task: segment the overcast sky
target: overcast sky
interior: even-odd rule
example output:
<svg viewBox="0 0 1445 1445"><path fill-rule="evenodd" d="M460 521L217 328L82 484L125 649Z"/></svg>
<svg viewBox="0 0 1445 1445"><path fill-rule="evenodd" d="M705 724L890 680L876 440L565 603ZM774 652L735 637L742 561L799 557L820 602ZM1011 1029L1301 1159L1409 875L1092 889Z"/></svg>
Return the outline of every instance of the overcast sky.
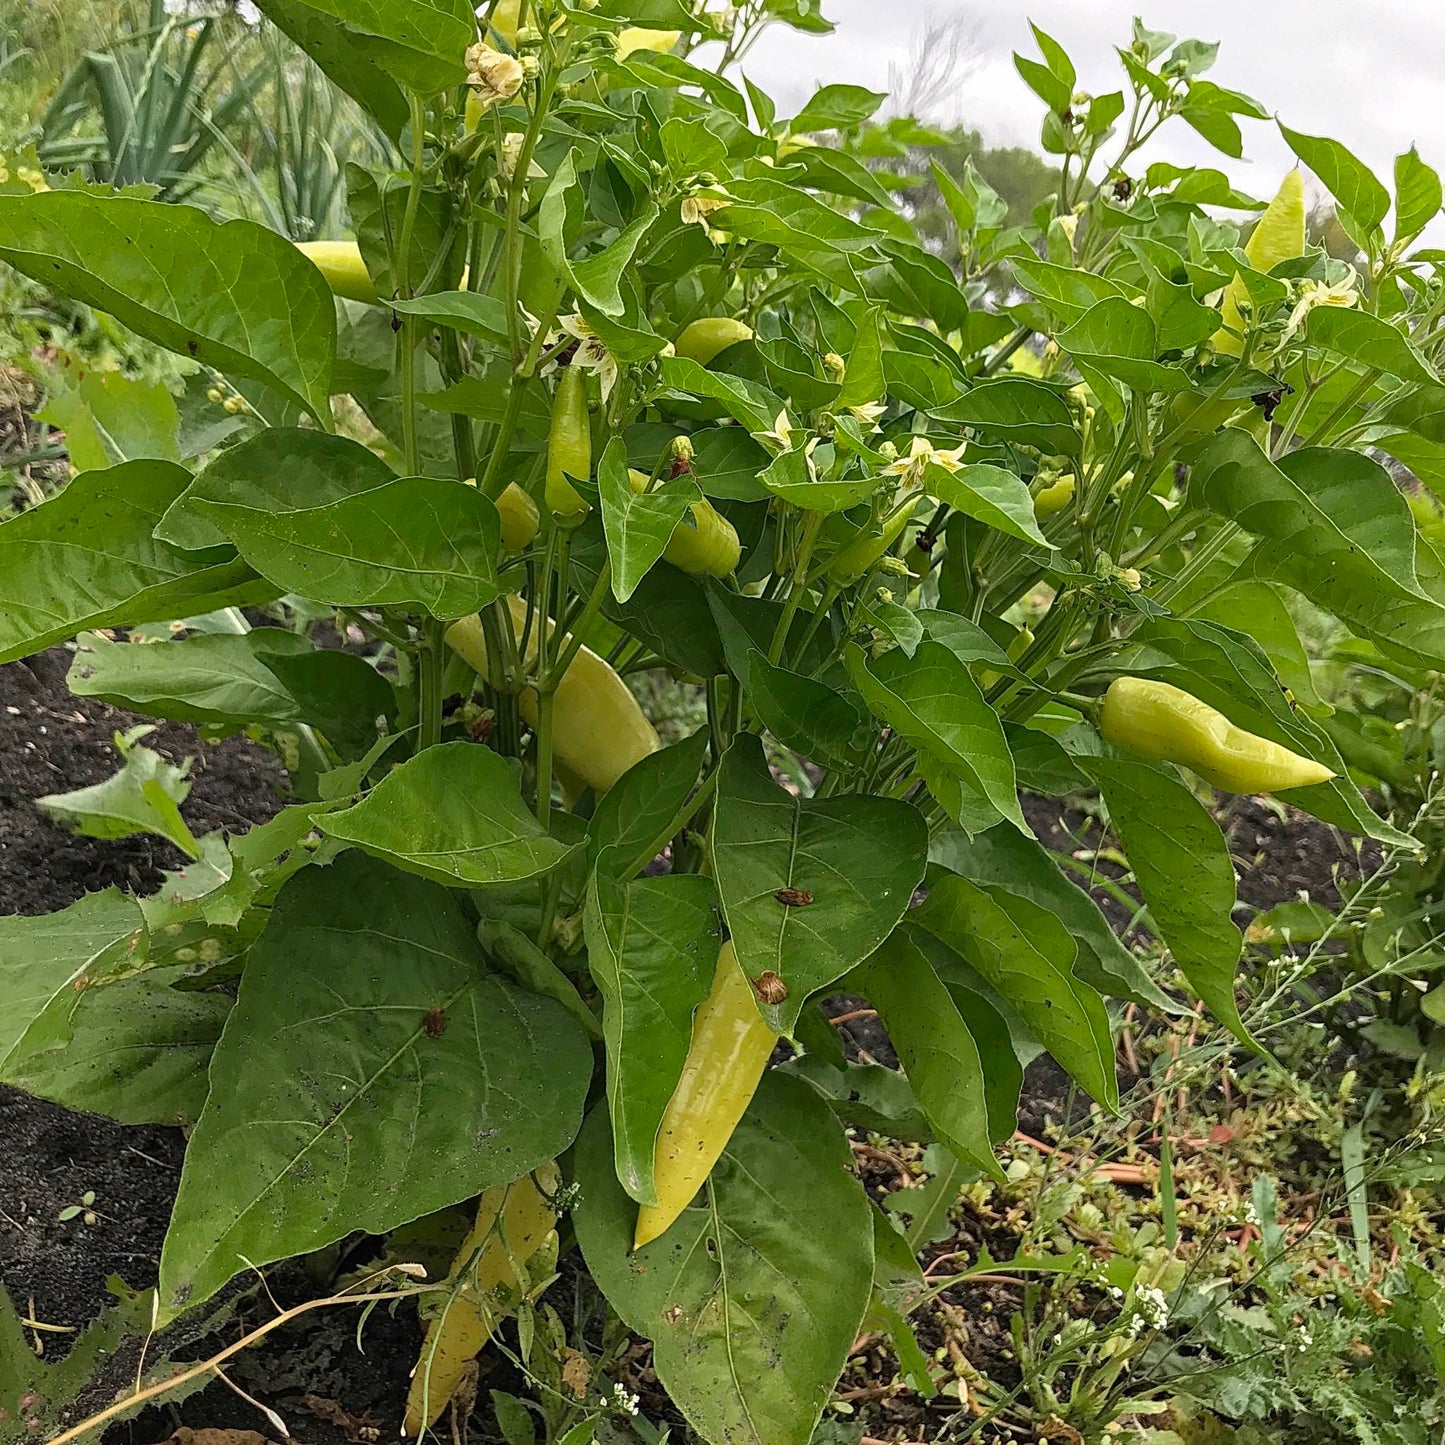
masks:
<svg viewBox="0 0 1445 1445"><path fill-rule="evenodd" d="M764 35L743 69L780 101L780 115L796 109L819 81L847 81L886 90L889 66L907 63L912 42L930 18L962 16L976 33L980 64L959 86L954 114L935 118L964 121L992 143L1037 145L1042 108L1012 67L1012 51L1038 56L1027 22L1032 19L1064 45L1078 69L1080 87L1094 94L1123 87L1125 79L1113 47L1127 43L1134 12L1151 28L1222 44L1210 79L1250 95L1296 130L1339 138L1389 182L1393 155L1416 142L1424 159L1445 172L1445 4L1394 0L1357 0L1349 6L1298 0L1153 0L1013 0L1008 5L961 0L823 0L824 13L838 25L831 37L807 37L778 26ZM1293 158L1272 123L1243 120L1245 161L1223 159L1177 119L1163 128L1147 157L1220 165L1244 189L1264 198L1271 194Z"/></svg>

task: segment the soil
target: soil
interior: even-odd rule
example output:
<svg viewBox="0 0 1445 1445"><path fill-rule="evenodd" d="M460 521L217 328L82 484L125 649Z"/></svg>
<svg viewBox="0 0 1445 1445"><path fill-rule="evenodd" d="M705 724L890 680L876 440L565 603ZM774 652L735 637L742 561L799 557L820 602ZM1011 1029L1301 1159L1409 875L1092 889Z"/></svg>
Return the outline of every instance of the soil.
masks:
<svg viewBox="0 0 1445 1445"><path fill-rule="evenodd" d="M84 1326L109 1302L105 1281L117 1274L134 1290L152 1286L184 1150L182 1131L156 1127L128 1128L96 1116L75 1114L0 1086L0 1279L19 1308L52 1325ZM144 719L68 693L64 681L70 655L57 647L35 658L0 667L0 914L36 914L60 909L88 892L115 885L144 895L185 860L168 843L151 837L98 841L69 835L50 824L32 805L35 797L100 781L117 768L111 734ZM265 1347L239 1354L228 1371L234 1385L279 1411L297 1438L318 1445L397 1436L407 1380L421 1338L414 1311L375 1311L367 1321L363 1354L356 1346L357 1311L325 1310L272 1337ZM1356 877L1361 864L1351 840L1313 819L1240 798L1221 817L1239 867L1241 901L1259 910L1304 895L1328 905L1336 901L1336 869ZM194 787L182 810L194 833L248 827L273 815L286 797L286 778L273 755L239 738L203 745L186 725L163 724L145 740L174 763L193 756ZM946 1333L935 1315L917 1321L923 1349L963 1347L971 1365L1006 1383L1013 1371L1007 1321L1017 1302L1006 1286L973 1283L948 1290L938 1308L951 1312ZM253 1404L218 1380L196 1395L146 1411L106 1432L105 1445L155 1445L183 1426L277 1433ZM1091 861L1105 878L1122 872L1098 853L1110 843L1093 816L1033 797L1024 809L1039 838L1053 849ZM1052 1061L1042 1058L1027 1073L1021 1127L1036 1139L1089 1106ZM955 1211L953 1235L929 1249L933 1255L1010 1257L1014 1240L964 1207ZM858 998L830 1000L829 1014L865 1012L840 1027L848 1053L894 1063L886 1035ZM270 1294L283 1308L319 1293L315 1262L267 1271ZM858 1390L862 1402L897 1370L884 1345L853 1360L841 1388ZM910 1438L926 1438L944 1419L934 1406L884 1399L877 1425L908 1425ZM224 1337L269 1318L274 1308L245 1285ZM898 1185L894 1165L860 1154L861 1176L876 1196ZM1090 890L1117 927L1126 927L1133 913L1115 889ZM58 1220L60 1212L94 1190L96 1223ZM636 1354L636 1382L653 1405L645 1350ZM69 1336L46 1334L47 1355L64 1355ZM496 1439L479 1408L472 1439ZM204 1341L180 1357L205 1357Z"/></svg>

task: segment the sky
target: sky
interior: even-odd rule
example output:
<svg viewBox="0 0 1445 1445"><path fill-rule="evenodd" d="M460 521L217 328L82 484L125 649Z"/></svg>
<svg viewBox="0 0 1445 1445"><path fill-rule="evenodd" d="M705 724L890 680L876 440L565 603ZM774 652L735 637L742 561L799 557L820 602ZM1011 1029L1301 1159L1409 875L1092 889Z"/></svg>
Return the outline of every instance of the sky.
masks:
<svg viewBox="0 0 1445 1445"><path fill-rule="evenodd" d="M832 36L811 38L777 25L766 33L742 66L746 73L778 99L780 116L797 109L820 81L857 83L878 91L888 89L889 64L906 65L912 43L929 20L960 16L976 35L977 66L959 84L953 113L932 117L941 122L960 121L982 132L988 143L1037 146L1042 104L1027 90L1012 64L1012 52L1038 55L1028 26L1031 19L1063 44L1076 64L1081 88L1096 94L1124 86L1124 76L1113 48L1128 43L1133 13L1151 28L1222 44L1209 79L1252 96L1296 131L1333 137L1343 142L1388 182L1394 155L1416 142L1423 158L1445 173L1445 4L1384 0L1355 0L1349 6L1317 0L1158 0L1142 9L1145 0L1014 0L1004 5L973 0L823 0L823 11L838 27ZM1268 198L1294 159L1272 122L1243 120L1245 160L1222 158L1177 119L1164 127L1144 158L1220 166L1246 192Z"/></svg>

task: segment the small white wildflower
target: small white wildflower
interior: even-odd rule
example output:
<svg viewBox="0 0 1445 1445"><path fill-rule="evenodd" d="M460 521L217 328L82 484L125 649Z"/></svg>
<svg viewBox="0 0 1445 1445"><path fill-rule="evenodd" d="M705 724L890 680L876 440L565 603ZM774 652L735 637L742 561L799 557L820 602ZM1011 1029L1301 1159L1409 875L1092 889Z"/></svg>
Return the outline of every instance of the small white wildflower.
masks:
<svg viewBox="0 0 1445 1445"><path fill-rule="evenodd" d="M1167 1300L1162 1290L1151 1286L1146 1286L1139 1289L1136 1293L1134 1304L1136 1312L1136 1321L1141 1320L1150 1327L1161 1330L1167 1325L1170 1313Z"/></svg>
<svg viewBox="0 0 1445 1445"><path fill-rule="evenodd" d="M630 1392L620 1383L615 1383L612 1387L610 1397L605 1398L604 1403L617 1412L635 1417L640 1413L640 1397Z"/></svg>

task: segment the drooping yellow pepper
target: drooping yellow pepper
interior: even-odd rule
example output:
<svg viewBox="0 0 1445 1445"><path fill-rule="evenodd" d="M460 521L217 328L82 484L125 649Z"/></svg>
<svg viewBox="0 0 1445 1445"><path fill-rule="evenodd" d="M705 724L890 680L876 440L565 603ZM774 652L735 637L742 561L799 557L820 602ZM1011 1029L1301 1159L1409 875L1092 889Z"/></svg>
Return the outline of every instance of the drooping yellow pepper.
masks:
<svg viewBox="0 0 1445 1445"><path fill-rule="evenodd" d="M731 318L711 317L692 321L673 342L676 356L707 366L725 349L753 337L753 329L745 323Z"/></svg>
<svg viewBox="0 0 1445 1445"><path fill-rule="evenodd" d="M356 242L339 240L295 242L297 249L315 264L322 273L334 295L369 304L377 304L379 299L367 270Z"/></svg>
<svg viewBox="0 0 1445 1445"><path fill-rule="evenodd" d="M414 1438L438 1420L461 1383L469 1364L487 1343L500 1317L517 1305L526 1286L526 1265L540 1253L556 1225L557 1215L542 1190L554 1197L561 1179L555 1163L549 1163L509 1185L487 1189L480 1197L475 1223L453 1261L452 1274L465 1270L476 1255L474 1274L464 1280L455 1293L434 1307L409 1391L402 1434Z"/></svg>
<svg viewBox="0 0 1445 1445"><path fill-rule="evenodd" d="M1277 264L1304 254L1306 239L1306 205L1301 171L1297 168L1288 172L1278 192L1256 224L1244 248L1252 270L1267 273ZM1239 334L1245 329L1240 304L1250 302L1250 293L1242 278L1236 274L1226 288L1222 306L1223 327L1214 334L1212 342L1217 352L1238 356L1243 352Z"/></svg>
<svg viewBox="0 0 1445 1445"><path fill-rule="evenodd" d="M664 560L691 575L727 578L736 568L742 552L735 527L705 498L690 506L693 526L680 522L663 552ZM633 492L640 494L649 489L650 477L635 469L629 469L629 479Z"/></svg>
<svg viewBox="0 0 1445 1445"><path fill-rule="evenodd" d="M510 483L497 498L496 505L501 524L501 538L504 549L509 552L522 552L537 538L540 522L539 508L531 496L516 483Z"/></svg>
<svg viewBox="0 0 1445 1445"><path fill-rule="evenodd" d="M1034 508L1036 519L1042 520L1061 511L1071 503L1076 489L1076 477L1072 474L1064 474L1042 487L1033 495Z"/></svg>
<svg viewBox="0 0 1445 1445"><path fill-rule="evenodd" d="M694 1016L691 1044L681 1076L664 1113L654 1152L654 1181L658 1205L640 1207L633 1247L639 1249L663 1234L688 1206L722 1154L758 1086L778 1037L763 1020L750 984L729 941L720 948L711 992Z"/></svg>
<svg viewBox="0 0 1445 1445"><path fill-rule="evenodd" d="M607 791L631 766L662 747L658 735L620 675L602 658L584 646L579 649L557 687L553 707L553 743L556 760L598 794ZM489 662L484 630L475 614L450 625L445 635L448 645L483 677L489 676ZM538 701L535 689L526 686L518 695L518 709L529 726L537 726ZM526 604L519 596L506 599L519 642L526 620ZM533 668L537 662L541 618L534 618L525 664Z"/></svg>
<svg viewBox="0 0 1445 1445"><path fill-rule="evenodd" d="M1164 682L1134 677L1120 677L1109 686L1102 709L1099 728L1106 741L1142 756L1180 764L1221 790L1242 794L1270 793L1324 782L1337 775L1332 770L1277 743L1237 727L1225 715L1185 691Z"/></svg>

